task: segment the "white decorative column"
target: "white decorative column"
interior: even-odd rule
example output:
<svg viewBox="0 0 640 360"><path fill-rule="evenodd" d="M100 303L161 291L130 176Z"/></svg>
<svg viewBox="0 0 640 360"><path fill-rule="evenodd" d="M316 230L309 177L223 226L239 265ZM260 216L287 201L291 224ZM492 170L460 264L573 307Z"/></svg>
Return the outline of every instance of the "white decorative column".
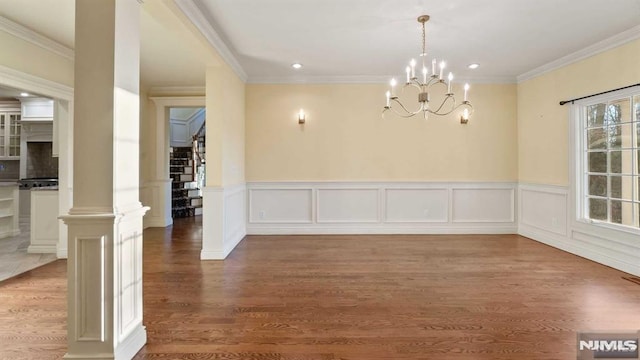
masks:
<svg viewBox="0 0 640 360"><path fill-rule="evenodd" d="M72 207L73 167L73 101L61 100L55 100L54 105L54 135L53 133L54 148L59 160L58 189L59 200L58 207L58 214L67 214ZM59 222L59 227L58 242L56 248L57 258L67 258L68 254L67 247L67 242L68 236L67 227L63 222Z"/></svg>
<svg viewBox="0 0 640 360"><path fill-rule="evenodd" d="M73 137L73 206L63 219L68 226L68 349L65 359L131 359L146 342L146 332L142 322L142 218L147 209L139 201L139 3L135 0L76 0L74 114Z"/></svg>
<svg viewBox="0 0 640 360"><path fill-rule="evenodd" d="M156 116L155 121L151 123L150 133L154 135L152 139L150 139L153 146L154 161L150 163L153 179L145 184L150 194L149 203L151 210L147 216L147 225L153 227L165 227L171 225L173 222L171 210L172 200L172 180L169 175L170 171L169 160L170 162L169 149L169 107L166 107L164 101L159 101L155 98L151 98L156 107Z"/></svg>

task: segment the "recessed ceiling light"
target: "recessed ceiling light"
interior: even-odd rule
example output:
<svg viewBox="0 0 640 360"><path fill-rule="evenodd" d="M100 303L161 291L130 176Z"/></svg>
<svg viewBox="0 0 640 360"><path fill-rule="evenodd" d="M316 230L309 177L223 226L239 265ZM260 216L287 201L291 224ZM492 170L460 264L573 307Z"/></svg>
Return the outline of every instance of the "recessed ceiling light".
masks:
<svg viewBox="0 0 640 360"><path fill-rule="evenodd" d="M298 63L294 63L291 65L294 69L298 69L302 68L302 64Z"/></svg>
<svg viewBox="0 0 640 360"><path fill-rule="evenodd" d="M30 94L26 92L22 92L21 91L20 96L24 97L28 97L29 95Z"/></svg>
<svg viewBox="0 0 640 360"><path fill-rule="evenodd" d="M471 63L473 64L469 64L468 67L470 69L477 69L480 65L477 63Z"/></svg>

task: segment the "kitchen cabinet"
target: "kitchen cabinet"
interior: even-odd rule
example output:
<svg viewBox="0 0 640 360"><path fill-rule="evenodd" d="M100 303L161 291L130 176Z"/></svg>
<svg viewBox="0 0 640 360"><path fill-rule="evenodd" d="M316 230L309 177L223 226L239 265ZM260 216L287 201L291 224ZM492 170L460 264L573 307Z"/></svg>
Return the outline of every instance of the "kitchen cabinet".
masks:
<svg viewBox="0 0 640 360"><path fill-rule="evenodd" d="M21 113L18 111L0 111L0 159L7 160L20 160L20 153Z"/></svg>
<svg viewBox="0 0 640 360"><path fill-rule="evenodd" d="M28 121L49 122L53 121L54 113L54 101L50 99L42 98L22 98L21 101L21 105L22 121Z"/></svg>
<svg viewBox="0 0 640 360"><path fill-rule="evenodd" d="M27 250L28 253L49 253L56 254L59 232L58 207L58 192L57 187L51 187L49 188L33 188L31 191L30 244Z"/></svg>

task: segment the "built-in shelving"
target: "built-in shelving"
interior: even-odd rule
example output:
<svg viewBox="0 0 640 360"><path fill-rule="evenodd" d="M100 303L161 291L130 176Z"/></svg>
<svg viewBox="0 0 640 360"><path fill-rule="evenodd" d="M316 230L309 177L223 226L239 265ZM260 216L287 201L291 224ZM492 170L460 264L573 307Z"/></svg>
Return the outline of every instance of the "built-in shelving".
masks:
<svg viewBox="0 0 640 360"><path fill-rule="evenodd" d="M0 239L17 235L20 233L19 226L19 212L18 183L0 183Z"/></svg>

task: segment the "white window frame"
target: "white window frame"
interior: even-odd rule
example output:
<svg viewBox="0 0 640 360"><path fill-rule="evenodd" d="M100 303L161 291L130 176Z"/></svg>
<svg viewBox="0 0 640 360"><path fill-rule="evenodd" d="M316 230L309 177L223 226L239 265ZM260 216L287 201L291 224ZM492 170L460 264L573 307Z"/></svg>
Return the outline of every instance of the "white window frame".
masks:
<svg viewBox="0 0 640 360"><path fill-rule="evenodd" d="M586 155L586 138L583 123L586 118L585 108L590 105L607 102L620 99L626 97L640 96L640 86L627 89L621 90L573 102L571 109L571 124L570 135L571 157L570 161L571 177L571 188L572 217L575 226L584 230L591 230L602 233L601 235L611 234L611 231L640 235L640 228L604 221L594 220L587 217L587 208L588 176L585 176L588 169L588 158ZM637 161L638 151L633 151L633 157L632 161Z"/></svg>

